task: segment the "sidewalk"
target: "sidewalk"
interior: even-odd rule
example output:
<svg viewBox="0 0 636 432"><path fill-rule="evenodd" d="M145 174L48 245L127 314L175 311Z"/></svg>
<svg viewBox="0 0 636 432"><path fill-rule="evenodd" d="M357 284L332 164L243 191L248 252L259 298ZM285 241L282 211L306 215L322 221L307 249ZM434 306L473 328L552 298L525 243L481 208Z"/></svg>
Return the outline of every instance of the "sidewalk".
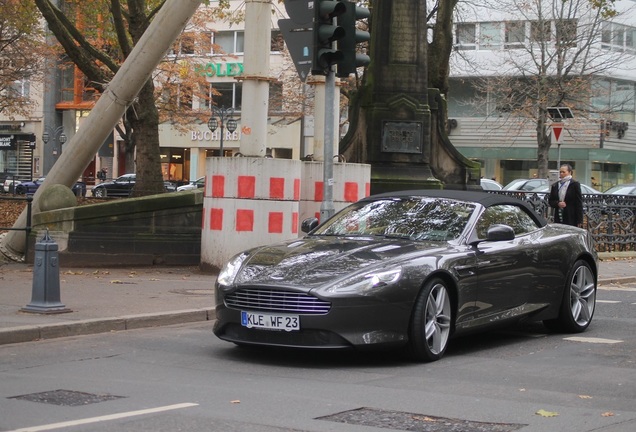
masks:
<svg viewBox="0 0 636 432"><path fill-rule="evenodd" d="M214 320L214 303L213 292L216 275L204 274L196 267L110 268L60 268L60 302L72 312L52 314L29 313L20 311L31 302L33 287L33 265L0 262L0 345L41 339L115 331L199 321Z"/></svg>
<svg viewBox="0 0 636 432"><path fill-rule="evenodd" d="M81 335L201 321L211 321L215 319L213 291L215 275L203 273L196 267L110 268L64 268L60 270L60 302L72 312L57 314L26 313L20 310L32 301L33 280L32 265L0 262L0 345L60 337ZM600 265L599 286L618 284L636 283L636 257L613 255L613 257L603 256Z"/></svg>

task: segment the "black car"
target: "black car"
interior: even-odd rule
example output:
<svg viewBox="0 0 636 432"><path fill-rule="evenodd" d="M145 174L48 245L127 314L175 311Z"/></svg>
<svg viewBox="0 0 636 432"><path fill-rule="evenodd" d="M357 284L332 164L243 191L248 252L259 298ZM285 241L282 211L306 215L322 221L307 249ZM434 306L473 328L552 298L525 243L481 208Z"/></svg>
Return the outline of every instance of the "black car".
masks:
<svg viewBox="0 0 636 432"><path fill-rule="evenodd" d="M20 194L33 195L44 181L46 177L41 177L37 179L29 182L22 182L16 185L15 186L15 194ZM79 197L83 197L86 196L86 183L77 181L73 186L72 190L75 195Z"/></svg>
<svg viewBox="0 0 636 432"><path fill-rule="evenodd" d="M510 326L523 320L542 321L548 329L569 332L582 332L590 325L595 308L598 261L591 236L583 229L560 224L549 224L526 203L513 197L483 192L426 190L389 193L366 198L347 207L320 225L314 217L302 222L306 237L251 249L234 256L221 270L216 281L216 318L214 333L221 339L241 345L340 349L382 347L403 347L417 361L433 361L442 358L452 336L479 330Z"/></svg>
<svg viewBox="0 0 636 432"><path fill-rule="evenodd" d="M93 196L101 198L110 197L129 197L135 184L136 174L125 174L110 181L103 182L93 187L92 192Z"/></svg>

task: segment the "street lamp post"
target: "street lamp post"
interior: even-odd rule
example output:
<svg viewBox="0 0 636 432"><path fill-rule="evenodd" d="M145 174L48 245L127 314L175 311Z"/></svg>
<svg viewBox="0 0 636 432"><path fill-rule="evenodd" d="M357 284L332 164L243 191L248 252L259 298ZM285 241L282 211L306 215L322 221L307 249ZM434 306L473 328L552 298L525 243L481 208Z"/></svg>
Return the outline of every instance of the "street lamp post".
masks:
<svg viewBox="0 0 636 432"><path fill-rule="evenodd" d="M48 126L42 135L42 140L45 146L52 138L53 140L53 155L57 156L57 147L56 143L60 143L62 146L66 141L66 135L64 132L64 126L59 126L54 129L49 127ZM59 152L61 153L62 148Z"/></svg>
<svg viewBox="0 0 636 432"><path fill-rule="evenodd" d="M236 119L232 118L234 111L233 107L225 108L224 106L220 107L212 106L212 115L208 121L207 125L211 132L214 132L220 126L221 133L220 140L220 156L224 157L224 150L223 146L224 138L224 128L226 128L231 134L236 130L238 125Z"/></svg>

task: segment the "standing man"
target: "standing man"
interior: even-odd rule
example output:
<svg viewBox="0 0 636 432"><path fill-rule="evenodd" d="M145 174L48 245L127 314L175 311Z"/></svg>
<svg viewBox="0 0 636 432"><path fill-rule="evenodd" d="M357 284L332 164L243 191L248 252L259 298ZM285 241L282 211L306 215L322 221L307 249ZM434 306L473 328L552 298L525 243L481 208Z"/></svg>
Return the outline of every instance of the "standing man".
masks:
<svg viewBox="0 0 636 432"><path fill-rule="evenodd" d="M572 167L568 164L564 164L560 166L559 174L560 180L552 185L549 197L549 205L555 209L554 218L554 222L575 226L581 226L583 222L583 203L580 183L572 179Z"/></svg>

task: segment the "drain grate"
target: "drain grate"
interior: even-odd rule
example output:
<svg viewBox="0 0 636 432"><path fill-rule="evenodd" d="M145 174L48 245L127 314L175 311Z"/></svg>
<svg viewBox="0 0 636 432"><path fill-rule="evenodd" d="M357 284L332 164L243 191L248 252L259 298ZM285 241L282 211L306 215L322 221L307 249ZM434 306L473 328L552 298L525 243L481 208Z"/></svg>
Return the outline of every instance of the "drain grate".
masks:
<svg viewBox="0 0 636 432"><path fill-rule="evenodd" d="M431 416L427 415L367 408L362 408L343 412L319 418L317 419L343 423L414 432L510 432L518 430L528 425L522 424L496 423L479 422Z"/></svg>
<svg viewBox="0 0 636 432"><path fill-rule="evenodd" d="M92 394L83 392L58 389L60 390L49 391L11 397L8 399L16 399L62 406L80 406L85 405L123 398L125 396L119 396L104 394Z"/></svg>

